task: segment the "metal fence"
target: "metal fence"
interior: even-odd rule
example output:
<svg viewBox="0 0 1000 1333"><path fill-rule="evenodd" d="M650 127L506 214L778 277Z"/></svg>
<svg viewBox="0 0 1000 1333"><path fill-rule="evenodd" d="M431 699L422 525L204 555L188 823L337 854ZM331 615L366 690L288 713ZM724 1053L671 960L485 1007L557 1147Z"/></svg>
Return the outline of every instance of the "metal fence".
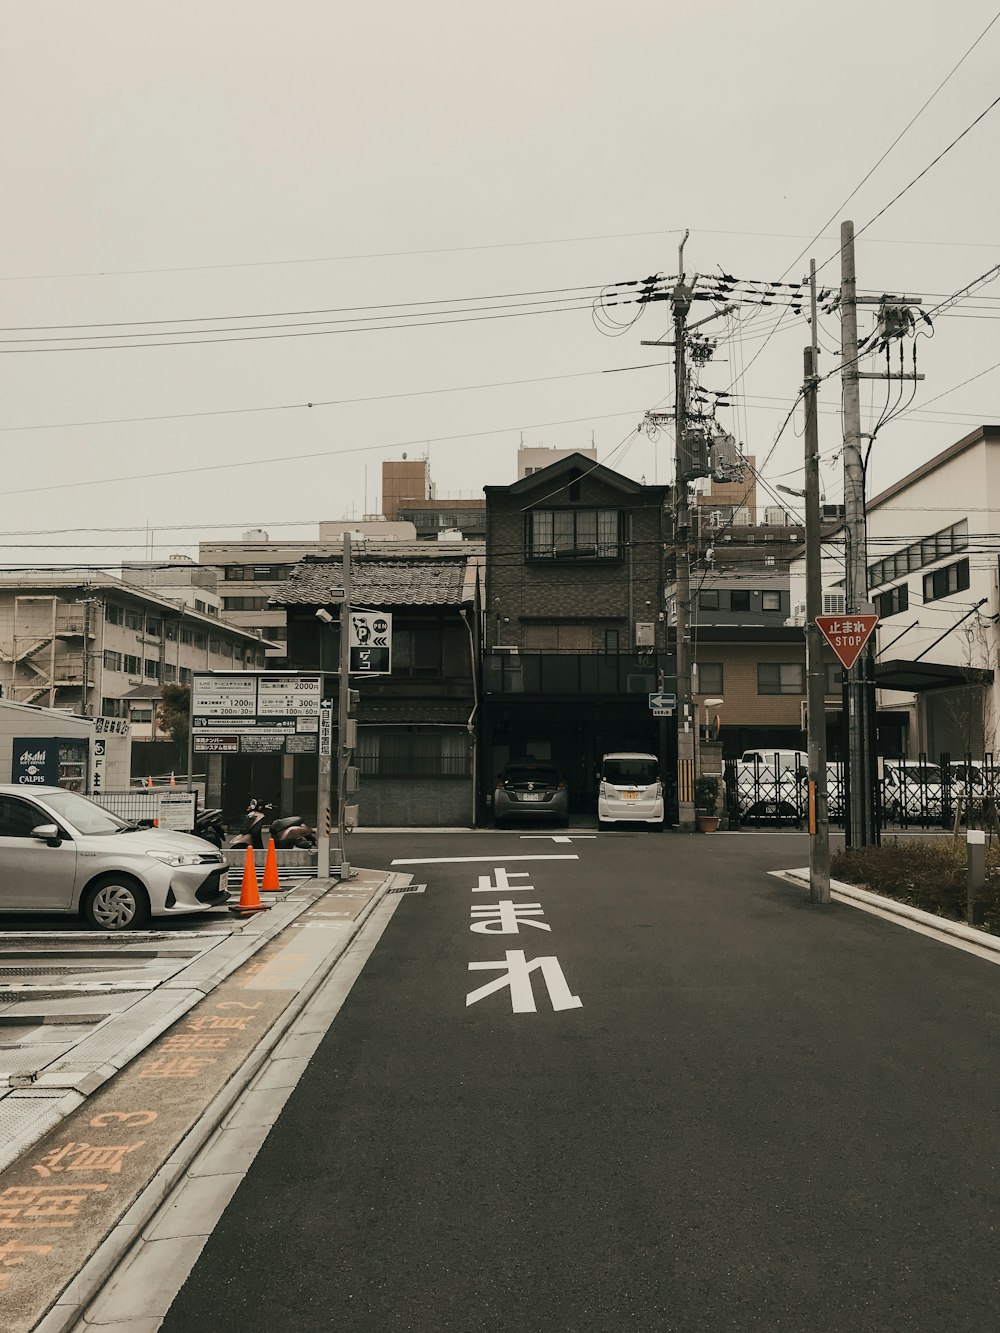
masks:
<svg viewBox="0 0 1000 1333"><path fill-rule="evenodd" d="M141 788L118 790L104 790L89 797L97 804L117 816L141 827L152 827L157 825L177 829L181 824L193 826L195 818L179 820L163 810L164 801L180 805L189 794L185 790L176 788L157 789ZM194 810L196 815L198 807L197 792L191 792L195 799Z"/></svg>
<svg viewBox="0 0 1000 1333"><path fill-rule="evenodd" d="M1000 769L992 753L980 758L967 754L957 758L946 752L935 760L924 754L913 760L881 760L877 794L878 816L880 828L952 829L959 824L981 825L995 818L1000 798ZM731 828L803 828L808 816L808 755L760 751L761 761L753 764L729 758L725 764L725 810ZM842 761L827 764L827 801L830 824L843 827L847 806L847 775Z"/></svg>

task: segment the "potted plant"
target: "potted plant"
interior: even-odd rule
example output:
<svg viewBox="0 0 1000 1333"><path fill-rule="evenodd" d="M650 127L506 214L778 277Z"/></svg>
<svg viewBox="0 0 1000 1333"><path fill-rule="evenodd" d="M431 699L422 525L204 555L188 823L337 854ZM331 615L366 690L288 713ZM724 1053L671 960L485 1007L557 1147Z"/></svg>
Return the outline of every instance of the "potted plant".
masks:
<svg viewBox="0 0 1000 1333"><path fill-rule="evenodd" d="M716 831L718 827L717 807L720 785L718 776L703 774L696 781L694 791L694 801L699 831L707 833Z"/></svg>

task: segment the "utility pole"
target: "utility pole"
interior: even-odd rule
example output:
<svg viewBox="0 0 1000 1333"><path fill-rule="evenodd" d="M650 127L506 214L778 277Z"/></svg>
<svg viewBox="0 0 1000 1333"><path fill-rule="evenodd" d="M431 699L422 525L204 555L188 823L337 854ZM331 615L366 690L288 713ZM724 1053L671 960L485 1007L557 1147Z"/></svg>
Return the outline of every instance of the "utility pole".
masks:
<svg viewBox="0 0 1000 1333"><path fill-rule="evenodd" d="M841 226L841 282L844 504L846 613L874 612L868 596L866 486L865 463L861 453L860 379L922 380L923 374L867 372L859 370L857 308L860 303L881 306L886 340L898 335L898 328L888 329L893 304L920 305L920 297L857 297L853 221L844 221ZM874 667L874 643L871 639L845 677L844 699L847 716L848 753L845 757L847 800L846 846L863 847L879 842L876 711Z"/></svg>
<svg viewBox="0 0 1000 1333"><path fill-rule="evenodd" d="M845 609L848 614L868 611L867 568L867 526L865 508L865 470L861 451L860 378L858 363L857 299L853 221L844 221L841 226L841 286L845 564ZM847 674L845 695L847 707L847 753L845 757L845 775L847 779L847 846L866 847L877 840L872 773L875 757L870 751L869 697L866 687L868 653L863 652Z"/></svg>
<svg viewBox="0 0 1000 1333"><path fill-rule="evenodd" d="M691 471L691 460L687 436L686 323L691 304L691 290L684 283L683 249L688 235L686 230L679 247L677 282L671 293L674 330L675 396L675 521L676 583L676 663L678 704L677 757L678 824L681 831L694 831L696 825L694 807L694 733L690 621L690 510L688 481Z"/></svg>
<svg viewBox="0 0 1000 1333"><path fill-rule="evenodd" d="M350 690L350 608L351 586L351 536L349 531L343 535L343 598L340 610L340 667L338 701L337 827L341 857L340 879L345 880L351 875L347 856L346 837L346 806L349 768L352 755L349 732Z"/></svg>
<svg viewBox="0 0 1000 1333"><path fill-rule="evenodd" d="M827 788L825 697L826 689L822 634L816 622L816 616L822 613L822 586L818 417L818 359L815 261L810 261L811 345L804 350L805 445L804 449L806 561L806 649L808 760L808 809L810 897L814 903L830 903L830 854Z"/></svg>

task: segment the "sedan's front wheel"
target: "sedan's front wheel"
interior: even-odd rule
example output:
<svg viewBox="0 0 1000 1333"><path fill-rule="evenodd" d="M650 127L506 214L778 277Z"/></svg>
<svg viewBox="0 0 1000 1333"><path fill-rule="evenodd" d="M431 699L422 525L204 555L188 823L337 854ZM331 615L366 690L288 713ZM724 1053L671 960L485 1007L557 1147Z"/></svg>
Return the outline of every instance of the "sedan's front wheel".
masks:
<svg viewBox="0 0 1000 1333"><path fill-rule="evenodd" d="M150 918L150 904L145 889L127 877L110 876L97 882L87 891L82 906L82 914L89 925L96 929L110 932L142 928Z"/></svg>

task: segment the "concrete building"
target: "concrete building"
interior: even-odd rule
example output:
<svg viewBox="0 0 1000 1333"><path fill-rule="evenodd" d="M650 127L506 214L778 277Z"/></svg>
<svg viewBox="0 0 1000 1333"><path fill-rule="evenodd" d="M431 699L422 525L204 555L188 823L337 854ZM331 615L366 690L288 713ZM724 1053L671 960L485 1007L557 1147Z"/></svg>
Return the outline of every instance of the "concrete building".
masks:
<svg viewBox="0 0 1000 1333"><path fill-rule="evenodd" d="M172 554L166 563L149 561L122 563L121 576L125 582L154 590L160 595L174 601L180 602L196 611L219 619L222 609L222 600L218 591L218 571L206 569L186 555Z"/></svg>
<svg viewBox="0 0 1000 1333"><path fill-rule="evenodd" d="M188 683L194 670L240 669L263 665L265 649L258 635L97 569L90 571L48 571L34 575L0 572L0 679L5 697L16 702L56 707L87 715L130 719L133 691L172 682ZM141 725L132 731L134 740L143 738Z"/></svg>
<svg viewBox="0 0 1000 1333"><path fill-rule="evenodd" d="M908 711L912 719L905 751L909 756L971 753L979 757L1000 750L1000 710L995 681L1000 651L1000 587L996 535L1000 528L1000 425L982 425L868 501L868 585L880 621L876 633L876 676L879 710ZM828 542L824 585L843 590L843 532ZM797 560L790 570L793 606L804 602L804 561ZM885 751L880 725L879 749Z"/></svg>
<svg viewBox="0 0 1000 1333"><path fill-rule="evenodd" d="M480 496L456 497L439 497L430 476L428 459L404 460L385 460L382 465L382 514L390 522L402 520L412 523L418 540L435 540L443 533L457 531L467 538L480 541L485 535L485 500Z"/></svg>
<svg viewBox="0 0 1000 1333"><path fill-rule="evenodd" d="M588 448L570 449L542 446L528 446L520 445L517 454L517 479L521 480L561 460L576 456L586 459L592 466L598 463L597 449L593 446Z"/></svg>

